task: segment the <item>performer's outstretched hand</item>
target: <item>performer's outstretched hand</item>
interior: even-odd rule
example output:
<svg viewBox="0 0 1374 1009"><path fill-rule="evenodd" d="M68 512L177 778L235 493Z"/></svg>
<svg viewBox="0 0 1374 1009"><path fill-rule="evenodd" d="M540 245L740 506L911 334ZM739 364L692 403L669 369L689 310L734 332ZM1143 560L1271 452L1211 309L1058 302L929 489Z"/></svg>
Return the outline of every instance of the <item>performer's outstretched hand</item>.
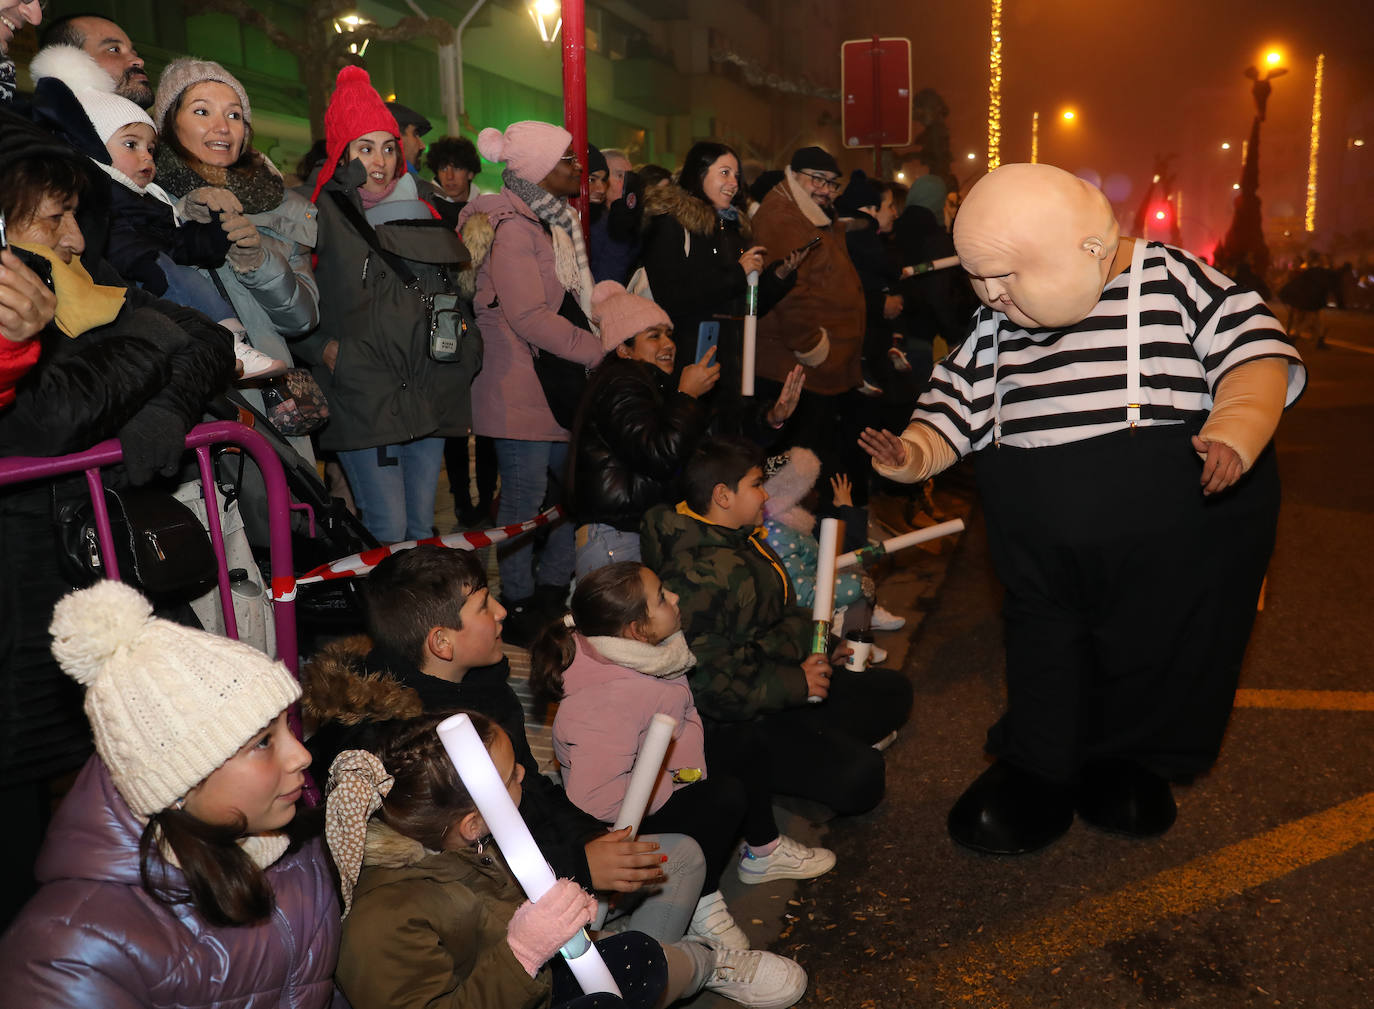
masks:
<svg viewBox="0 0 1374 1009"><path fill-rule="evenodd" d="M907 463L907 444L897 436L885 430L866 427L860 435L859 444L876 462L889 468L901 468Z"/></svg>
<svg viewBox="0 0 1374 1009"><path fill-rule="evenodd" d="M1204 465L1200 480L1203 494L1208 496L1222 491L1233 485L1244 474L1244 465L1235 450L1219 441L1207 441L1198 436L1192 436L1192 444L1196 452L1204 458Z"/></svg>

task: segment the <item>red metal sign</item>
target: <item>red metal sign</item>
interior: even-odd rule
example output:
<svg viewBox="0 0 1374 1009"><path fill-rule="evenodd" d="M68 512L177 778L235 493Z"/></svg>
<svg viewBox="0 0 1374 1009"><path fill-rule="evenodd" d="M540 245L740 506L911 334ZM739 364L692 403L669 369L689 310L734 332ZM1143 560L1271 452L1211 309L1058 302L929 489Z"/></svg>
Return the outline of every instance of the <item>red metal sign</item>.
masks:
<svg viewBox="0 0 1374 1009"><path fill-rule="evenodd" d="M908 146L912 141L911 42L904 38L871 38L843 42L841 49L843 143L847 148Z"/></svg>

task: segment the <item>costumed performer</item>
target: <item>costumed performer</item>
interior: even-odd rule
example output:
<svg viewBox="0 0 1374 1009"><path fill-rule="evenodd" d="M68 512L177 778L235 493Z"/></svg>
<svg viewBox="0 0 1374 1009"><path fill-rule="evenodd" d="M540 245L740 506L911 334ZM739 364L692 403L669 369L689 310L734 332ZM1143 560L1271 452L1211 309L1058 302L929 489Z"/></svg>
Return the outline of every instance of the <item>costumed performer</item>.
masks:
<svg viewBox="0 0 1374 1009"><path fill-rule="evenodd" d="M1051 165L1003 165L976 183L954 223L954 243L981 303L963 342L937 367L902 436L870 429L860 438L881 475L908 482L921 481L974 454L994 566L1005 587L1007 711L989 731L986 748L995 761L955 803L947 823L954 840L975 850L1013 855L1046 846L1067 831L1075 815L1100 829L1140 837L1162 834L1177 816L1170 784L1188 782L1216 761L1275 535L1280 486L1271 440L1283 408L1296 400L1306 381L1306 368L1262 298L1180 249L1120 235L1110 204L1098 189Z"/></svg>

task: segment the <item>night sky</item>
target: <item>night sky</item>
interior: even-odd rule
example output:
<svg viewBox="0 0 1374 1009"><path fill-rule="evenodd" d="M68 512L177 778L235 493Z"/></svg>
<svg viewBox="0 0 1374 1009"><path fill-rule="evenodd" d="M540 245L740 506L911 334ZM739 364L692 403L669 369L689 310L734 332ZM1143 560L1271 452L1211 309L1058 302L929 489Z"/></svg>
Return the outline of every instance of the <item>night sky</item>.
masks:
<svg viewBox="0 0 1374 1009"><path fill-rule="evenodd" d="M1271 47L1283 50L1290 73L1274 82L1261 156L1261 189L1266 214L1302 213L1306 187L1307 147L1316 55L1326 53L1321 172L1329 177L1363 163L1342 157L1349 139L1374 125L1374 3L1358 0L1308 0L1303 4L1266 0L1159 0L1087 3L1080 0L1003 0L1002 162L1029 161L1031 112L1040 111L1040 159L1075 172L1090 170L1106 183L1122 217L1129 221L1150 178L1154 155L1173 153L1184 200L1185 244L1198 248L1218 238L1230 216L1230 183L1239 178L1240 142L1248 133L1254 107L1243 71ZM986 154L987 62L990 3L985 0L909 5L889 1L854 19L849 38L875 32L912 38L915 87L934 86L948 102L957 174L969 184L982 174ZM1057 115L1069 105L1079 113L1075 126L1065 126ZM1345 213L1340 227L1370 227L1374 220L1354 221ZM1374 134L1363 150L1374 174ZM1219 149L1225 139L1234 145L1229 153Z"/></svg>

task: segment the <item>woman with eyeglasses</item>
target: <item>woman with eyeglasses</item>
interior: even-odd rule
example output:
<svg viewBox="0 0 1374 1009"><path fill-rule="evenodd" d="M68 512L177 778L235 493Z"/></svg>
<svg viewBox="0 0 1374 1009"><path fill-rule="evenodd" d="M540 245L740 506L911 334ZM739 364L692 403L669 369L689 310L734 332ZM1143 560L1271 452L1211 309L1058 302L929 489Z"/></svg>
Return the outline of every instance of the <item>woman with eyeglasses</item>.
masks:
<svg viewBox="0 0 1374 1009"><path fill-rule="evenodd" d="M558 387L546 389L536 371L535 357L547 356L571 363L567 392L575 410L578 378L602 360L605 350L589 321L593 283L580 221L567 200L579 192L583 168L567 129L547 123L523 120L502 131L488 127L479 134L477 148L488 161L505 163L501 191L470 202L459 217L461 233L473 256L473 270L464 273L475 285L474 310L486 343L485 365L473 385L474 433L494 438L501 484L497 525L519 522L537 514L552 483L559 483L566 467L572 421ZM528 646L544 619L560 613L574 570L574 531L570 522L556 524L541 550L526 536L498 555L503 604L508 612L503 637L513 644Z"/></svg>
<svg viewBox="0 0 1374 1009"><path fill-rule="evenodd" d="M803 147L794 153L781 181L764 197L753 221L757 239L782 250L808 246L811 250L798 269L796 287L758 327L757 372L760 390L776 387L799 361L806 369L807 393L782 439L787 445L804 445L820 456L824 473L846 472L854 480L853 505L867 508L867 467L862 453L857 451L857 438L865 423L877 423L872 401L858 392L862 382L860 362L866 323L866 302L862 283L847 251L844 225L835 219L834 200L842 181L836 158L820 147ZM818 515L835 515L829 484L821 482ZM846 549L862 544L863 526L854 522L848 526Z"/></svg>

